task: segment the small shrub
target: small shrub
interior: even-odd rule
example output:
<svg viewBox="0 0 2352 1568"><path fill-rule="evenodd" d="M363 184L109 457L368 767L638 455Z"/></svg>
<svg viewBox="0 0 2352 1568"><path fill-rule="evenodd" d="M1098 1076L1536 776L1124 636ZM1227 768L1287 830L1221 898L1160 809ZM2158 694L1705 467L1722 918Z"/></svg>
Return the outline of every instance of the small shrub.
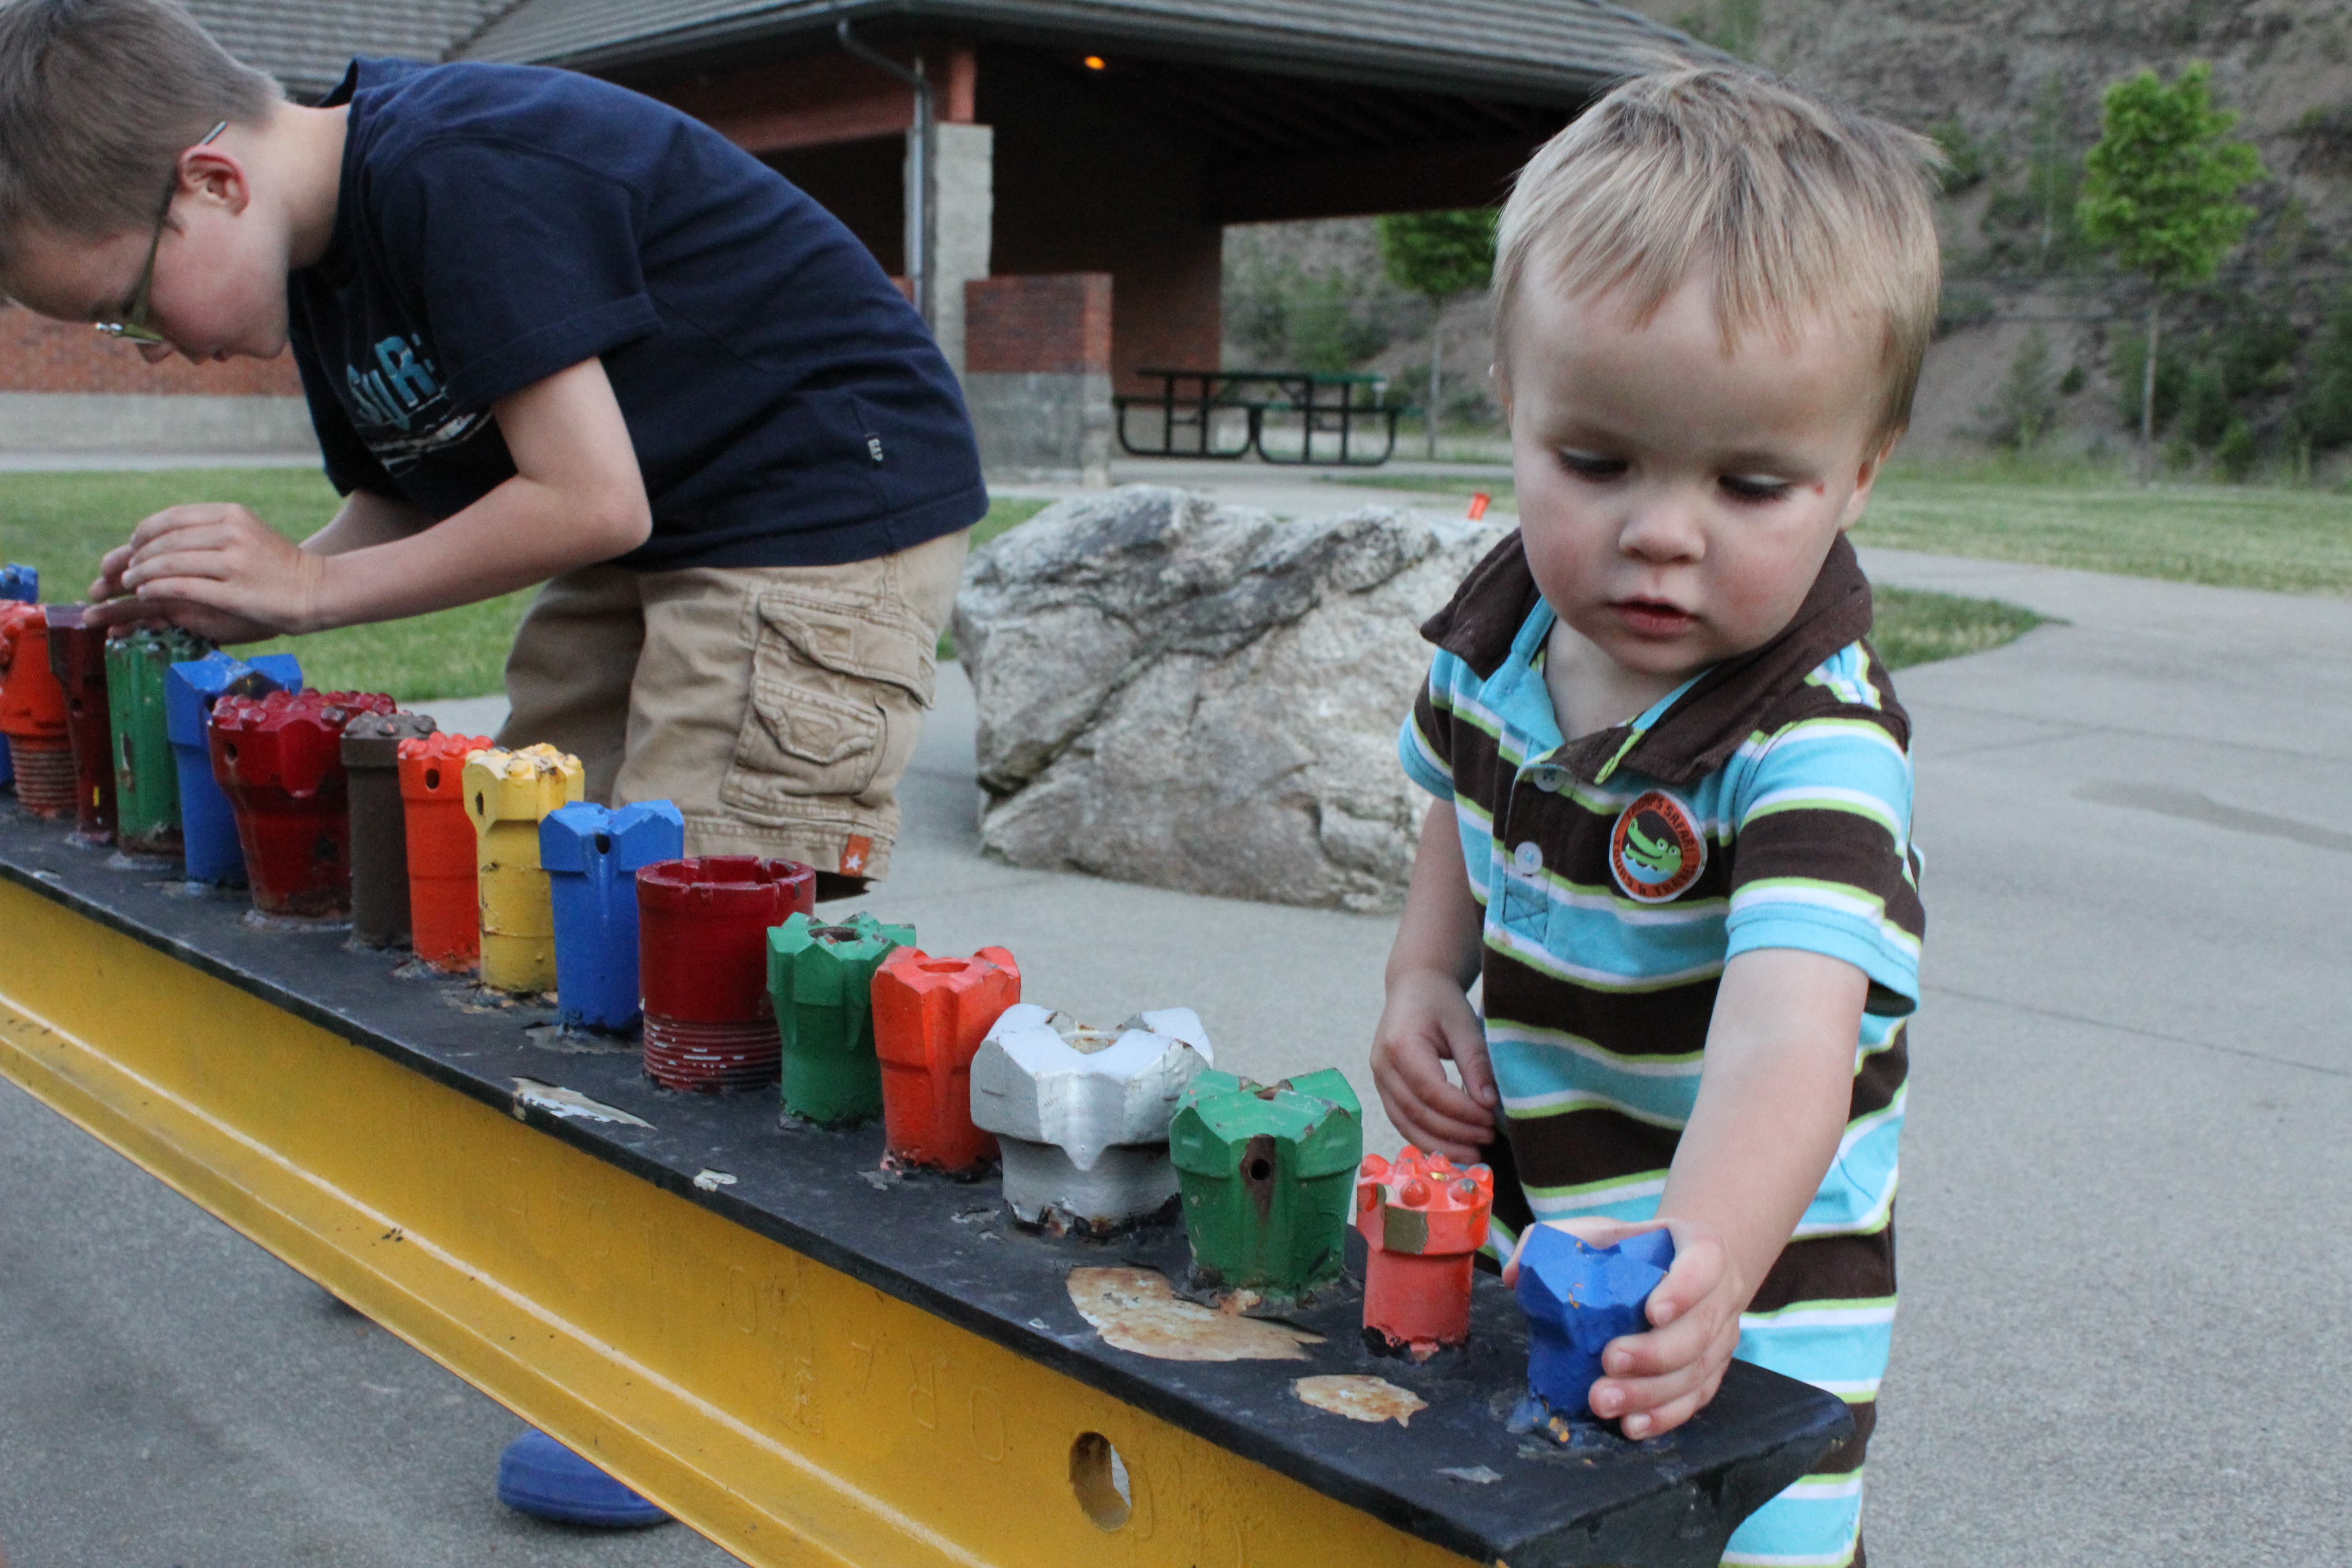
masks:
<svg viewBox="0 0 2352 1568"><path fill-rule="evenodd" d="M1948 194L1958 194L1980 184L1994 172L1995 161L1991 148L1985 141L1973 135L1957 117L1927 126L1927 133L1944 155L1946 164L1940 174L1941 188Z"/></svg>
<svg viewBox="0 0 2352 1568"><path fill-rule="evenodd" d="M1385 322L1370 310L1344 276L1333 273L1305 280L1289 300L1286 311L1287 363L1284 367L1322 373L1344 372L1383 350L1391 340Z"/></svg>
<svg viewBox="0 0 2352 1568"><path fill-rule="evenodd" d="M2114 343L2110 363L2116 384L2116 413L2126 427L2136 432L2140 426L2143 382L2146 362L2146 337L2141 333L2121 335ZM2154 424L2159 433L2168 427L2185 390L2188 370L2178 339L2160 341L2154 398Z"/></svg>
<svg viewBox="0 0 2352 1568"><path fill-rule="evenodd" d="M1347 371L1386 347L1391 338L1381 303L1342 271L1309 272L1287 261L1277 264L1255 264L1241 268L1226 297L1229 336L1255 366L1335 372Z"/></svg>
<svg viewBox="0 0 2352 1568"><path fill-rule="evenodd" d="M1762 0L1720 0L1707 11L1687 11L1678 15L1674 25L1693 37L1744 59L1755 60L1761 23Z"/></svg>
<svg viewBox="0 0 2352 1568"><path fill-rule="evenodd" d="M2214 459L2217 472L2232 482L2243 482L2254 466L2257 456L2257 443L2252 427L2244 417L2237 416L2231 420L2215 447Z"/></svg>
<svg viewBox="0 0 2352 1568"><path fill-rule="evenodd" d="M2013 358L2009 372L1990 399L1977 410L1981 438L2024 454L2037 445L2053 425L2057 410L2059 380L2053 372L2048 340L2038 324L2031 328Z"/></svg>
<svg viewBox="0 0 2352 1568"><path fill-rule="evenodd" d="M2307 337L2284 305L2263 302L2239 293L2223 299L2221 318L2205 352L2215 363L2229 396L2236 400L2272 395L2292 384L2294 361Z"/></svg>
<svg viewBox="0 0 2352 1568"><path fill-rule="evenodd" d="M2352 298L2337 305L2312 346L2304 374L2304 388L2293 411L2293 418L2314 447L2326 451L2352 442Z"/></svg>
<svg viewBox="0 0 2352 1568"><path fill-rule="evenodd" d="M1947 288L1941 295L1934 333L1938 339L1962 328L1979 324L1990 321L1994 314L1994 305L1990 296L1975 289L1957 289Z"/></svg>
<svg viewBox="0 0 2352 1568"><path fill-rule="evenodd" d="M2237 419L2221 367L2209 359L2192 365L2188 371L2173 424L2179 434L2195 447L2215 447L2227 432L2233 419Z"/></svg>
<svg viewBox="0 0 2352 1568"><path fill-rule="evenodd" d="M1443 415L1445 423L1454 426L1488 426L1499 422L1499 411L1483 385L1474 384L1448 389L1444 397Z"/></svg>

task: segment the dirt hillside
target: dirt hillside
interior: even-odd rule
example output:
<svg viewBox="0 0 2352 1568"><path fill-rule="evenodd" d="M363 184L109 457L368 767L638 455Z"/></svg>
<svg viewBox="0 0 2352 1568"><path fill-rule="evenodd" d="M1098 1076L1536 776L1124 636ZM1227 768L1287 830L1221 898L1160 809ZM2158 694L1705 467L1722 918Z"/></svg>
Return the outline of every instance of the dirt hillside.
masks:
<svg viewBox="0 0 2352 1568"><path fill-rule="evenodd" d="M1935 136L1951 153L1957 170L1941 211L1948 275L1946 331L1932 351L1913 429L1916 448L1953 450L1983 445L1987 405L2009 378L2031 331L2047 342L2058 440L2078 447L2127 439L2116 377L2128 374L2143 293L2065 230L2082 153L2098 137L2100 94L2107 84L2149 68L2168 79L2192 60L2210 62L2216 101L2241 115L2239 133L2257 145L2270 177L2249 195L2263 216L2215 291L2181 308L2184 360L2219 356L2248 332L2249 300L2310 342L2352 278L2352 0L1630 0L1631 6L1854 106ZM1313 321L1349 311L1365 327L1346 342L1358 362L1416 378L1427 366L1427 310L1381 283L1370 219L1236 229L1228 239L1229 333L1244 359L1284 346L1279 333L1250 336L1250 303L1282 295L1285 279L1323 279ZM2272 452L2296 441L2294 389L2322 373L2301 362L2244 373L2266 380L2231 395ZM1447 311L1448 404L1473 416L1486 359L1483 302L1464 301Z"/></svg>

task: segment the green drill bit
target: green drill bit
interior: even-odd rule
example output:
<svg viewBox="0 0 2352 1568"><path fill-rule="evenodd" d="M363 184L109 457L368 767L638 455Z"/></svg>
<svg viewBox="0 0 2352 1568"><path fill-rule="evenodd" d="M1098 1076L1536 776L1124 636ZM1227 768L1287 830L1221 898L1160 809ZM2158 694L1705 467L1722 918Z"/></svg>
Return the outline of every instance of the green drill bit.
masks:
<svg viewBox="0 0 2352 1568"><path fill-rule="evenodd" d="M1203 1284L1254 1289L1273 1297L1295 1296L1339 1276L1355 1173L1362 1155L1361 1107L1341 1071L1328 1068L1266 1087L1214 1069L1200 1072L1180 1099L1170 1135L1197 1274Z"/></svg>
<svg viewBox="0 0 2352 1568"><path fill-rule="evenodd" d="M183 847L176 761L170 747L165 718L164 679L171 664L203 658L212 652L214 645L178 627L158 630L143 628L108 643L105 650L110 735L118 807L118 844L127 853L179 856Z"/></svg>
<svg viewBox="0 0 2352 1568"><path fill-rule="evenodd" d="M886 925L862 910L843 924L825 924L799 912L768 933L769 985L782 1042L782 1098L786 1111L824 1127L847 1126L876 1119L882 1111L881 1082L870 1008L873 973L891 950L918 942L913 926Z"/></svg>

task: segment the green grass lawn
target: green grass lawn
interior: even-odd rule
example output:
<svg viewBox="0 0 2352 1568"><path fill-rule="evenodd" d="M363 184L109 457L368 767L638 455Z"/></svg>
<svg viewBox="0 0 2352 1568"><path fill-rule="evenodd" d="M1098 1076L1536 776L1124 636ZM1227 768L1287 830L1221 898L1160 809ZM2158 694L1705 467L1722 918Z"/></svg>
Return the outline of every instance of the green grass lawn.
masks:
<svg viewBox="0 0 2352 1568"><path fill-rule="evenodd" d="M226 469L0 474L0 559L38 568L45 601L70 603L84 595L106 551L124 542L140 520L176 503L207 501L243 503L290 539L305 538L330 520L340 502L331 485L315 469ZM320 689L384 691L402 701L493 694L502 689L502 662L534 591L526 591L404 621L347 628L238 647L238 653L290 652L300 658L308 682ZM1024 521L1048 503L1029 499L998 500L973 533L977 543Z"/></svg>
<svg viewBox="0 0 2352 1568"><path fill-rule="evenodd" d="M2333 595L2352 595L2352 496L2326 490L2251 486L2158 485L2144 489L2110 474L2084 470L2013 474L1990 462L1964 468L1895 468L1883 479L1855 537L1858 543L1964 556L2007 560L2206 584Z"/></svg>
<svg viewBox="0 0 2352 1568"><path fill-rule="evenodd" d="M2043 622L2043 618L2016 605L1997 601L1881 587L1874 592L1876 622L1871 641L1890 668L1896 668L1984 651L2004 644ZM1464 498L1484 489L1499 511L1515 507L1515 489L1508 480L1402 474L1385 479L1348 477L1331 482ZM1859 531L1856 535L1866 542L1892 543L1895 542L1867 537ZM1906 543L1907 548L1946 548ZM1953 553L1985 553L1950 549ZM1880 501L1888 494L1882 487Z"/></svg>
<svg viewBox="0 0 2352 1568"><path fill-rule="evenodd" d="M988 512L972 531L971 544L976 549L1033 517L1054 503L1049 500L1024 498L1003 498L993 500Z"/></svg>
<svg viewBox="0 0 2352 1568"><path fill-rule="evenodd" d="M1888 668L1895 669L1980 652L2004 645L2045 621L2043 616L2003 602L1928 592L1874 587L1874 624L1870 641Z"/></svg>
<svg viewBox="0 0 2352 1568"><path fill-rule="evenodd" d="M326 523L338 503L331 487L315 471L294 469L210 469L90 473L31 473L0 476L0 559L35 565L42 574L45 599L68 603L86 590L105 551L122 542L141 519L174 503L194 500L232 501L248 506L289 537L302 538ZM321 689L383 690L404 701L499 692L505 653L531 596L527 591L410 620L348 628L252 646L240 652L289 651L301 658L308 680ZM1895 668L1998 647L2039 623L2029 612L1990 601L1884 589L1876 642L1883 656ZM978 545L1030 519L1050 502L1010 498L996 501L973 533ZM1419 489L1467 495L1467 481L1400 475ZM1495 500L1507 509L1510 490L1504 485Z"/></svg>
<svg viewBox="0 0 2352 1568"><path fill-rule="evenodd" d="M2352 496L2334 491L2267 487L2162 484L2142 488L2112 471L2080 463L2024 463L1991 457L1971 461L1895 462L1883 478L1854 538L1860 544L2060 566L2185 582L2289 592L2352 595ZM1515 489L1507 479L1485 480L1446 476L1350 477L1335 482L1466 499L1475 489L1486 489L1498 511L1516 510Z"/></svg>
<svg viewBox="0 0 2352 1568"><path fill-rule="evenodd" d="M0 556L40 569L44 600L69 603L84 595L106 551L124 542L141 519L177 503L206 501L243 503L290 539L307 537L331 519L340 500L321 474L312 469L223 469L0 474ZM499 691L505 653L532 595L528 591L416 618L238 647L238 653L288 652L300 658L308 682L318 689L383 691L403 701Z"/></svg>

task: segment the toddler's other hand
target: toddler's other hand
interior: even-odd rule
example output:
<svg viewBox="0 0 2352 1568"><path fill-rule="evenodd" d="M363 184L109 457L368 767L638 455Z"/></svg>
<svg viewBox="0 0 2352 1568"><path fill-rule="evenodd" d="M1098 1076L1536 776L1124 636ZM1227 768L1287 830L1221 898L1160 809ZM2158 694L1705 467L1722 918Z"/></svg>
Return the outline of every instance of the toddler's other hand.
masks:
<svg viewBox="0 0 2352 1568"><path fill-rule="evenodd" d="M1471 1162L1496 1135L1494 1114L1500 1103L1489 1066L1483 1028L1461 985L1435 971L1413 970L1391 980L1370 1057L1375 1086L1392 1122L1408 1142L1423 1151L1440 1152L1457 1162ZM1442 1063L1452 1058L1461 1070L1462 1087L1450 1081Z"/></svg>

